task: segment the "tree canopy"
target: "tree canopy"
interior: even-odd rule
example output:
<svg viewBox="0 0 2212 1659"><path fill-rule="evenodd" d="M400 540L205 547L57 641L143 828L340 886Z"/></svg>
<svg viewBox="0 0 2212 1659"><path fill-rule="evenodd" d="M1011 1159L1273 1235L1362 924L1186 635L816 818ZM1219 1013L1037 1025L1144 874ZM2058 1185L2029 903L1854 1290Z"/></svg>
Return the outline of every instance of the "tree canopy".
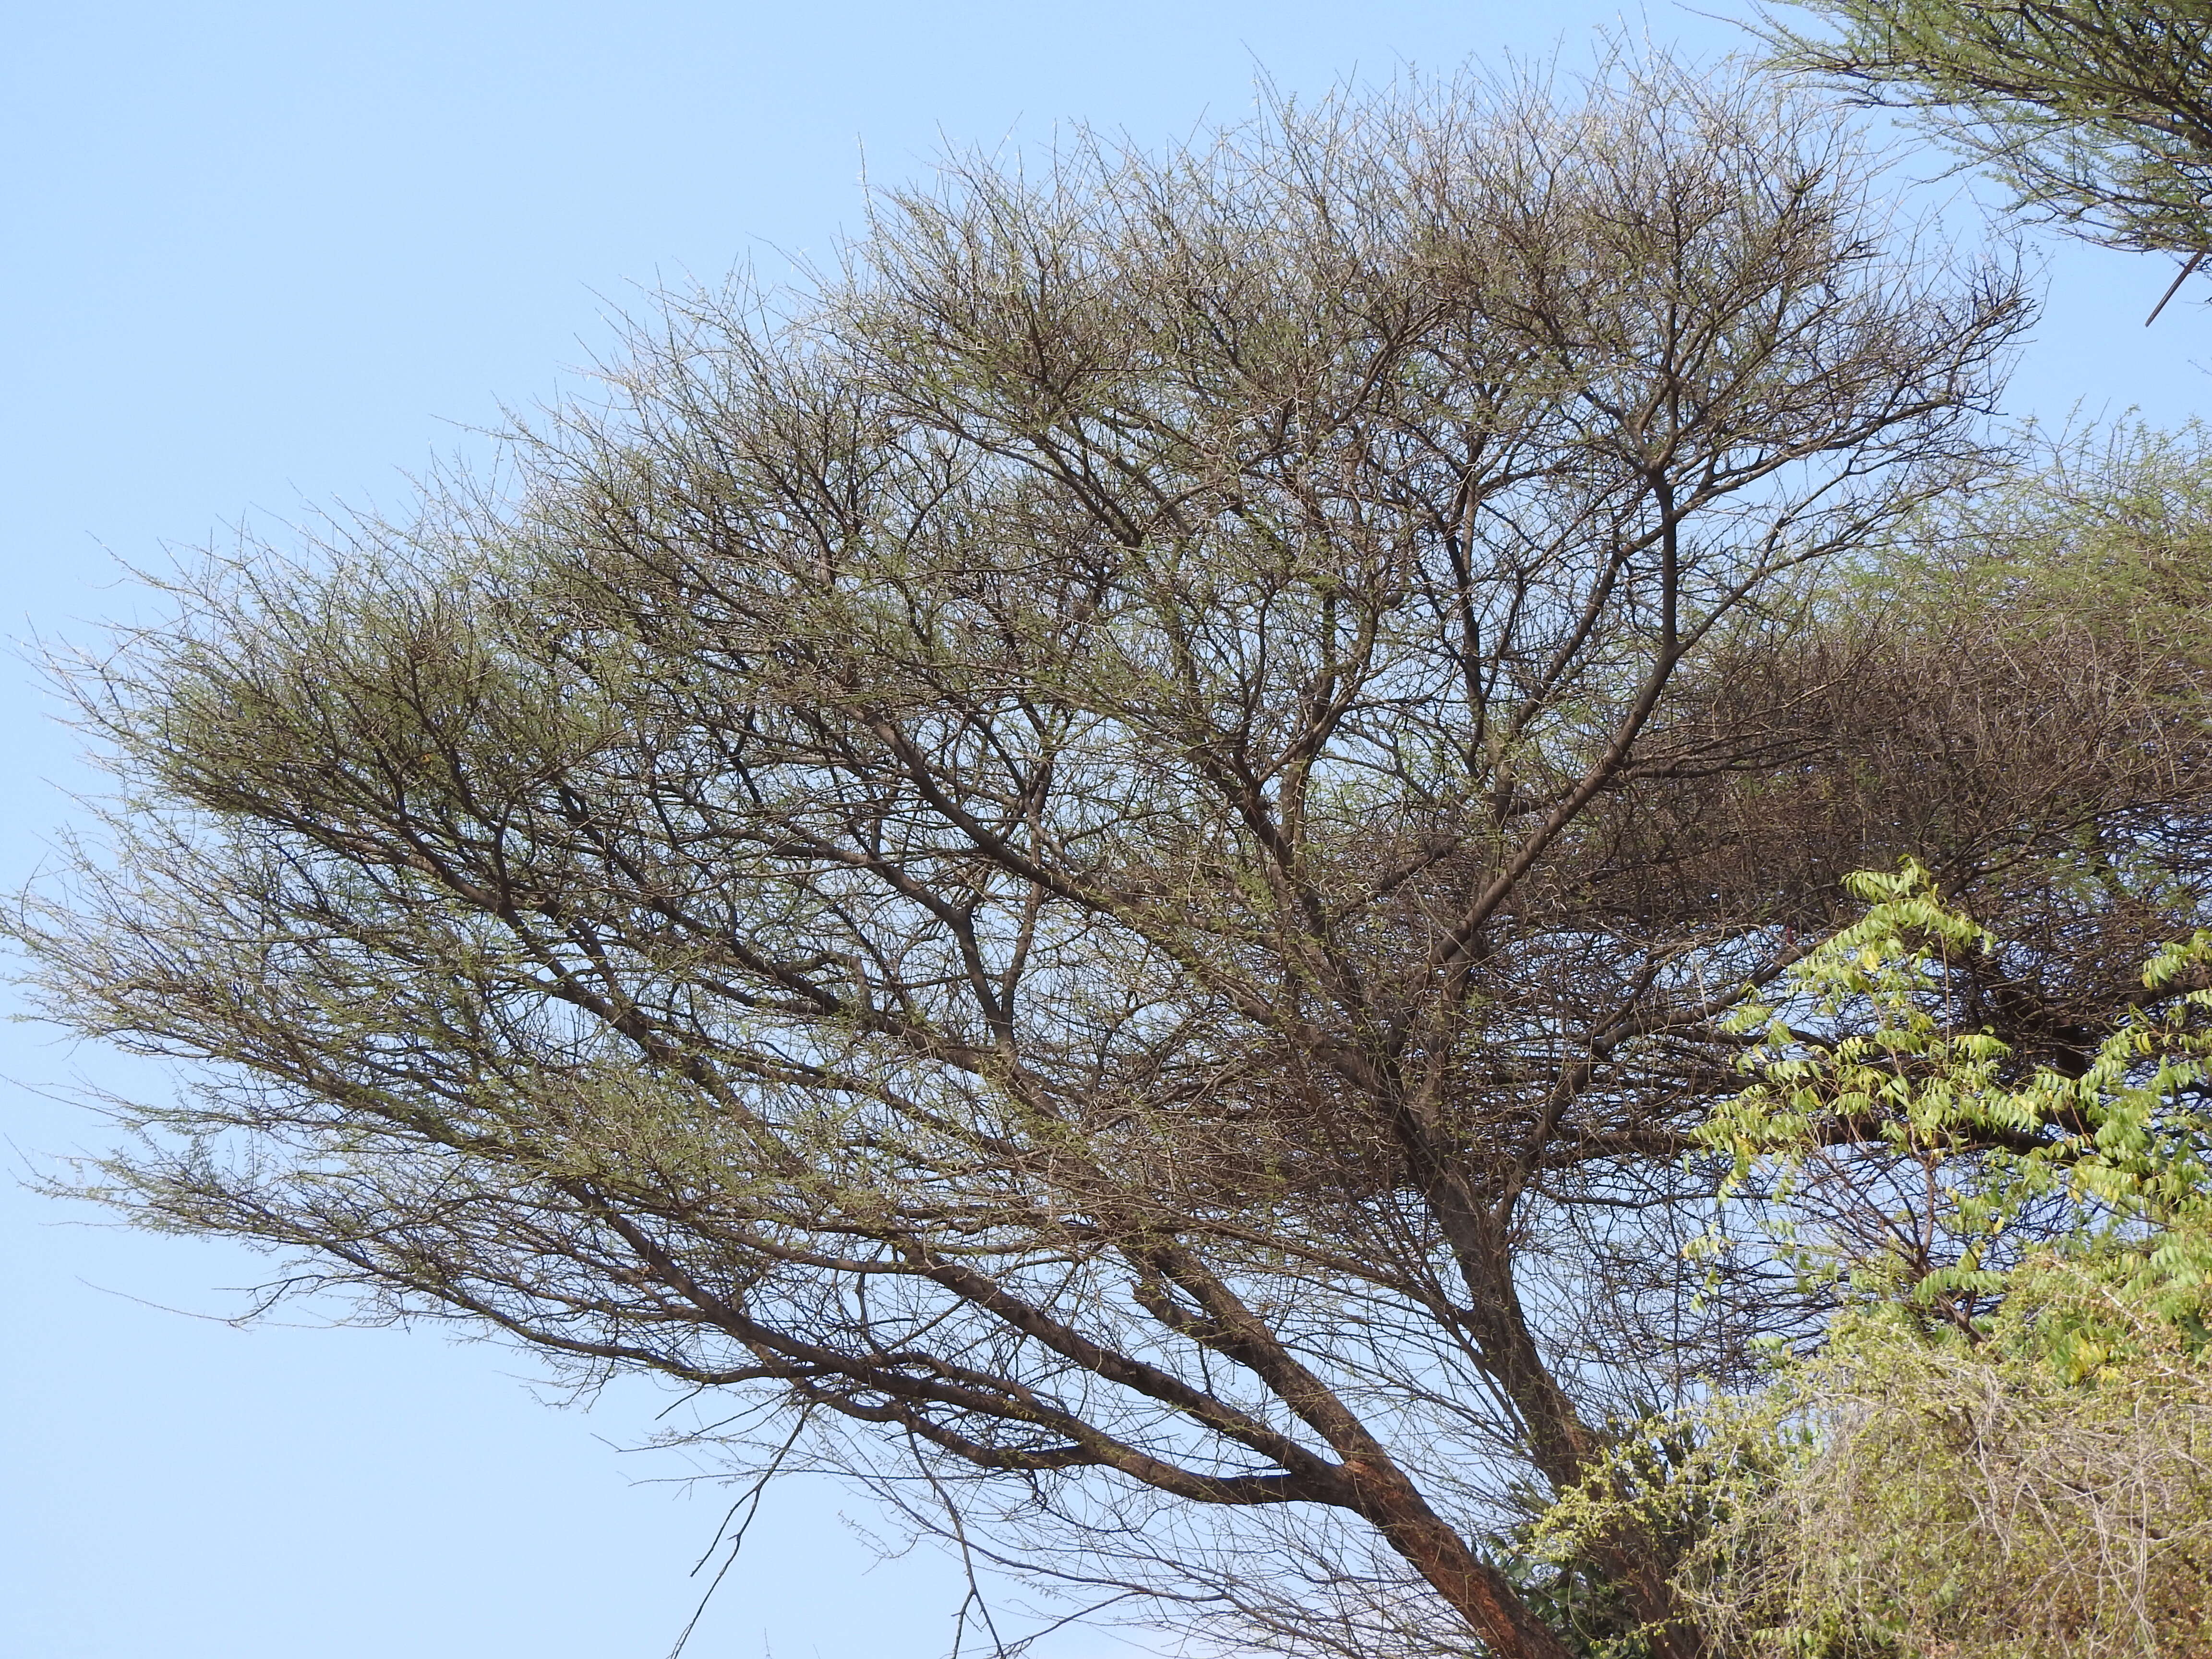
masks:
<svg viewBox="0 0 2212 1659"><path fill-rule="evenodd" d="M1800 7L1835 27L1826 37L1771 27L1784 63L1820 76L1879 105L1908 111L1936 137L1991 170L2016 192L2019 205L2088 239L2122 247L2201 255L2212 246L2212 9L2198 0L1808 0Z"/></svg>
<svg viewBox="0 0 2212 1659"><path fill-rule="evenodd" d="M1030 170L972 160L882 201L842 267L805 294L677 295L635 330L608 393L514 433L503 478L434 485L412 516L216 556L166 583L175 615L62 665L118 781L106 832L11 917L52 1018L82 1034L184 1062L177 1099L118 1107L142 1135L97 1180L148 1224L246 1238L283 1256L280 1288L348 1293L365 1316L452 1319L505 1334L584 1379L641 1370L727 1401L702 1431L739 1464L830 1463L996 1559L1133 1616L1280 1653L1556 1656L1628 1633L1662 1659L1704 1650L1672 1576L1681 1539L1623 1510L1547 1567L1510 1542L1532 1510L1598 1477L1644 1419L1758 1373L1761 1340L1808 1336L1835 1305L1751 1229L1714 1241L1711 1206L1736 1169L1707 1128L1746 1085L1737 1009L1856 912L1844 876L1911 854L2011 948L1961 963L1954 986L2020 1066L2078 1070L2142 991L2140 959L2203 911L2209 769L2191 627L2136 628L2099 564L2031 556L2075 522L1990 443L1984 418L2029 307L2012 268L1915 244L1843 118L1764 82L1649 64L1556 99L1533 86L1417 82L1269 116L1155 156L1082 137ZM1890 1158L1882 1115L1843 1113L1821 1133ZM2064 1126L2004 1122L1973 1145L1999 1150Z"/></svg>

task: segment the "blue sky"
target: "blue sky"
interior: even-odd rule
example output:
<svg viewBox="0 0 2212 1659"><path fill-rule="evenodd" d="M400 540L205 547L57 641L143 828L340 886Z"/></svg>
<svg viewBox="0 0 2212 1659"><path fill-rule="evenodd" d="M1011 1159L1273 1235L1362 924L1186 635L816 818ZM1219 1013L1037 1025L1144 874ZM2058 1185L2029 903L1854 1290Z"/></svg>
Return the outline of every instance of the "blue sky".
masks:
<svg viewBox="0 0 2212 1659"><path fill-rule="evenodd" d="M1249 107L1256 69L1292 92L1510 52L1582 61L1612 6L1463 3L793 4L612 3L80 3L12 12L1 74L0 614L17 635L127 612L115 560L146 563L248 518L269 528L331 501L396 501L416 471L608 345L607 314L657 282L828 252L859 213L861 179L911 177L941 144L1041 138L1071 116L1154 140ZM684 1624L724 1498L674 1483L684 1464L615 1449L644 1437L661 1396L617 1389L591 1413L545 1409L520 1356L422 1333L224 1324L265 1265L238 1251L82 1225L81 1213L6 1184L0 1214L0 1659L410 1658L659 1659ZM714 1659L933 1659L949 1638L953 1579L921 1557L875 1568L827 1488L778 1495L690 1650ZM2017 409L2185 416L2206 402L2204 312L2179 305L2148 333L2140 320L2172 273L2152 261L2051 248L2051 307L2015 379ZM20 881L85 780L24 668L0 663L0 873ZM115 1064L0 1027L0 1127L18 1158L97 1143L96 1127L41 1093L76 1073L131 1082ZM1728 24L1668 7L1629 16L1628 28L1710 55L1737 44ZM1083 1659L1109 1646L1070 1636L1053 1653Z"/></svg>

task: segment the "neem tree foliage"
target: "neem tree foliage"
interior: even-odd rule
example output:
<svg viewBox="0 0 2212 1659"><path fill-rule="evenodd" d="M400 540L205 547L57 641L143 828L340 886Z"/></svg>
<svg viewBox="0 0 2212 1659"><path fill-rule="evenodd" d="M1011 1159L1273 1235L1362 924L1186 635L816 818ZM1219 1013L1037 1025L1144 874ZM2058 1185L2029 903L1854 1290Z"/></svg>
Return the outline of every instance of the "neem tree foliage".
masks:
<svg viewBox="0 0 2212 1659"><path fill-rule="evenodd" d="M1713 1114L1699 1137L1734 1162L1729 1185L1791 1224L1774 1243L1807 1279L1832 1283L1838 1308L1813 1352L1779 1361L1762 1390L1699 1401L1626 1438L1531 1531L1565 1562L1582 1540L1628 1525L1687 1540L1674 1557L1673 1587L1711 1650L1752 1659L1935 1653L2044 1659L2201 1654L2212 1637L2212 933L2166 945L2144 964L2139 1005L2073 1054L2031 1064L1979 1018L1972 969L2016 948L1942 902L1921 869L1850 878L1870 909L1788 971L1771 1005L1740 1010L1750 1086Z"/></svg>
<svg viewBox="0 0 2212 1659"><path fill-rule="evenodd" d="M1910 851L2023 947L1976 982L2019 1054L2055 1057L2139 991L2134 964L2198 903L2206 771L2203 728L2155 696L2165 659L2137 641L1884 591L1869 550L1986 465L1975 424L2027 307L2007 270L1917 255L1888 221L1845 128L1763 85L1657 67L1556 103L1530 88L1423 85L1297 110L1154 157L1083 139L1027 173L975 162L883 203L841 276L772 307L679 297L636 334L608 402L514 435L510 489L435 489L405 522L353 524L294 551L249 547L172 585L175 617L77 661L70 682L120 781L106 835L13 921L57 1020L182 1066L179 1098L126 1112L144 1139L106 1166L106 1194L149 1224L252 1240L371 1316L452 1318L502 1333L581 1377L649 1370L728 1402L707 1413L731 1456L836 1464L980 1549L1162 1622L1281 1652L1543 1655L1633 1624L1662 1656L1699 1650L1668 1579L1674 1542L1624 1515L1549 1579L1494 1539L1601 1465L1626 1423L1743 1372L1748 1340L1822 1313L1763 1246L1685 1267L1729 1162L1696 1138L1747 1040L1723 1017L1845 913L1841 874Z"/></svg>

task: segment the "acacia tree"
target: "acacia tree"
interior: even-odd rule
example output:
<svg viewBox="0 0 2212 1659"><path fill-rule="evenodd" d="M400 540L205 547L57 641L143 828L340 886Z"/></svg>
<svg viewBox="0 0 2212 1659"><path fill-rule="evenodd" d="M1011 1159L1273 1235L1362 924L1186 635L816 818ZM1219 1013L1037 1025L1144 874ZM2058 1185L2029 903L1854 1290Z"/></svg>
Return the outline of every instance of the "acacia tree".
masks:
<svg viewBox="0 0 2212 1659"><path fill-rule="evenodd" d="M125 1109L143 1139L106 1166L105 1194L149 1224L252 1240L292 1261L282 1287L345 1290L368 1316L453 1318L505 1334L586 1378L641 1370L732 1400L720 1438L848 1467L979 1548L1272 1650L1560 1656L1574 1638L1489 1547L1522 1500L1582 1478L1627 1419L1729 1370L1743 1335L1796 1316L1754 1260L1698 1296L1678 1253L1719 1172L1683 1162L1711 1099L1739 1086L1723 1014L1837 913L1838 873L1911 849L1999 908L2127 813L2169 825L2203 797L2191 728L2162 726L2124 653L1961 651L1837 616L1820 574L1971 474L1995 365L2027 312L2005 270L1920 258L1893 238L1844 127L1762 85L1655 67L1559 106L1530 88L1450 84L1291 111L1157 158L1081 138L1032 175L975 162L883 204L842 272L778 308L692 296L637 331L608 402L515 434L512 488L439 487L407 523L355 523L294 554L251 546L172 585L176 617L75 662L70 682L122 779L107 835L12 921L55 1019L186 1067L176 1102ZM2069 1008L2125 996L2080 939L2137 911L2095 899L1998 998L2024 1048L2063 1043ZM1669 1600L1667 1540L1622 1522L1577 1567L1663 1656L1698 1650Z"/></svg>

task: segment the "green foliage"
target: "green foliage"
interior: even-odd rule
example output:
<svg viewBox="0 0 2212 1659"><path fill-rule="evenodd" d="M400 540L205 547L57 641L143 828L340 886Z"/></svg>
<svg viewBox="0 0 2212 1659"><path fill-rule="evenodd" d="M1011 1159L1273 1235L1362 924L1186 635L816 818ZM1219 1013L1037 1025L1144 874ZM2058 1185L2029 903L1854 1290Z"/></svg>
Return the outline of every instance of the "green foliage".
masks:
<svg viewBox="0 0 2212 1659"><path fill-rule="evenodd" d="M1863 1297L1944 1316L1970 1335L2008 1287L2008 1262L2056 1230L2073 1244L2141 1258L2130 1293L2164 1307L2203 1281L2209 1261L2177 1228L2205 1218L2209 1127L2201 1103L2212 1038L2204 1023L2212 990L2189 988L2212 962L2212 935L2164 946L2143 969L2146 1000L2103 1038L2077 1072L2022 1066L2007 1042L1958 1023L1954 967L1967 958L2002 957L2000 940L1942 902L1926 870L1910 862L1899 874L1858 873L1848 884L1870 906L1864 918L1825 941L1794 968L1777 1003L1747 1002L1733 1018L1757 1040L1741 1063L1758 1080L1714 1111L1696 1139L1733 1161L1728 1192L1759 1191L1794 1258L1808 1271L1829 1266ZM1844 1224L1808 1231L1791 1218L1792 1204L1816 1180L1829 1188L1823 1207Z"/></svg>
<svg viewBox="0 0 2212 1659"><path fill-rule="evenodd" d="M2160 659L2168 694L2197 692L2212 650L2212 429L2194 421L2171 431L2130 422L2044 434L2033 433L2014 465L1929 505L1899 544L1887 548L1860 578L1889 611L1914 616L1941 632L2002 617L2006 636L2022 648L2049 648L2073 637L2131 649Z"/></svg>
<svg viewBox="0 0 2212 1659"><path fill-rule="evenodd" d="M2212 8L2197 0L1801 0L1802 6L1833 27L1833 35L1814 37L1770 24L1768 36L1785 64L1839 84L1869 102L1911 112L1942 140L1993 172L2015 191L2020 206L2087 239L2120 247L2199 252L2212 241Z"/></svg>
<svg viewBox="0 0 2212 1659"><path fill-rule="evenodd" d="M1769 1388L1652 1422L1533 1528L1535 1547L1558 1562L1632 1518L1649 1534L1686 1539L1673 1577L1677 1595L1717 1651L1757 1659L1875 1659L1892 1655L2179 1655L2212 1652L2212 1175L2206 1115L2212 939L2203 933L2160 950L2142 970L2143 1001L2107 1032L2077 1072L2021 1065L2006 1043L1960 1021L1954 982L1962 966L2002 959L2003 943L1943 901L1926 871L1910 863L1899 872L1853 878L1869 911L1797 963L1774 999L1739 1011L1752 1085L1712 1114L1699 1139L1731 1161L1726 1191L1757 1212L1802 1274L1836 1284L1841 1305L1817 1352L1777 1358ZM1837 1186L1871 1212L1854 1217Z"/></svg>
<svg viewBox="0 0 2212 1659"><path fill-rule="evenodd" d="M1711 1411L1698 1457L1666 1496L1678 1511L1692 1495L1711 1520L1676 1572L1677 1589L1722 1652L1768 1659L1893 1655L2020 1656L2186 1655L2212 1651L2212 1388L2197 1322L2176 1323L2129 1295L2126 1265L2055 1250L2023 1267L1984 1341L1931 1341L1898 1321L1846 1315L1820 1357L1787 1368L1767 1394Z"/></svg>
<svg viewBox="0 0 2212 1659"><path fill-rule="evenodd" d="M1492 1539L1486 1554L1578 1659L1659 1659L1684 1650L1663 1640L1670 1636L1694 1650L1692 1620L1675 1617L1657 1626L1638 1615L1596 1547L1602 1537L1631 1529L1656 1554L1675 1562L1690 1557L1721 1518L1714 1500L1726 1498L1725 1485L1711 1478L1710 1443L1684 1416L1662 1414L1654 1407L1639 1421L1609 1425L1610 1451L1590 1479L1561 1496L1524 1486L1514 1494L1526 1508L1526 1517Z"/></svg>

